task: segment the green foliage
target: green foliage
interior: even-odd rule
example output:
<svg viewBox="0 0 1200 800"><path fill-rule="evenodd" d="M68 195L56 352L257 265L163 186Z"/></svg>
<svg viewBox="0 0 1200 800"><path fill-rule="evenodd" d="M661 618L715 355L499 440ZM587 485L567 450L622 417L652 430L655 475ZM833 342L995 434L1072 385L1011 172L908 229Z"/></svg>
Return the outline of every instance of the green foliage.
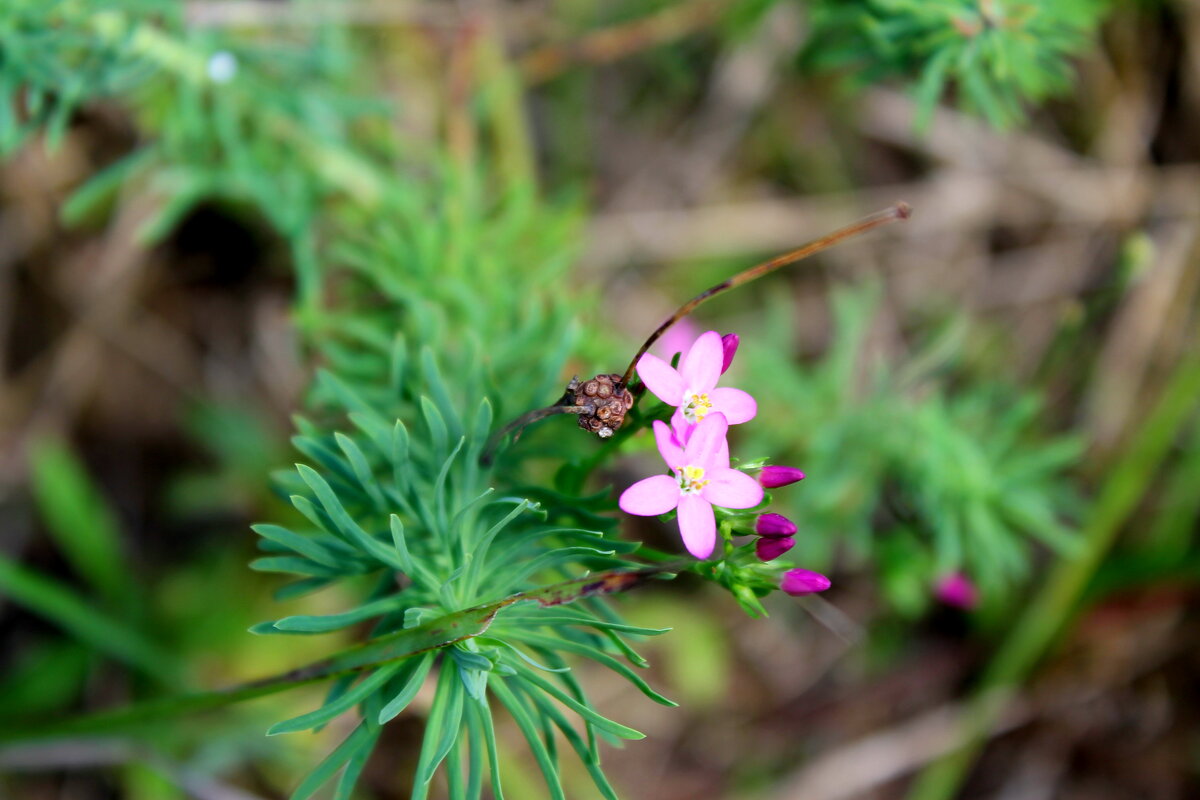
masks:
<svg viewBox="0 0 1200 800"><path fill-rule="evenodd" d="M998 127L1008 127L1025 120L1025 106L1069 90L1072 76L1071 59L1082 54L1090 44L1108 6L1104 0L1057 0L1053 3L1018 0L819 0L810 5L812 33L803 58L810 68L853 71L859 84L869 85L891 76L912 78L920 110L918 127L927 126L935 105L949 86L954 88L958 102Z"/></svg>
<svg viewBox="0 0 1200 800"><path fill-rule="evenodd" d="M606 798L616 796L599 766L598 741L642 736L595 709L569 667L580 657L615 671L653 701L670 705L631 668L646 666L627 640L663 632L624 624L598 596L505 604L504 598L611 567L626 567L635 545L613 539L610 496L581 496L589 473L610 454L582 436L562 436L570 422L552 419L484 466L479 458L499 424L557 397L569 353L613 350L608 331L583 338L576 323L581 305L566 280L579 215L542 203L522 169L488 170L462 154L412 146L394 135L394 109L362 93L371 51L336 26L316 26L281 41L185 27L179 5L161 0L82 1L11 0L0 19L0 153L9 154L38 134L53 148L67 134L74 112L95 100L114 97L131 112L143 137L136 149L79 187L62 211L67 222L100 221L131 194L148 195L156 210L141 230L146 242L163 238L198 202L214 200L268 221L292 257L297 276L296 326L316 373L293 442L301 463L276 475L276 491L297 512L286 521L256 525L262 555L251 567L294 576L277 594L284 602L337 584L357 600L334 614L294 613L253 627L257 634L318 636L355 627L366 639L291 679L188 697L95 722L100 727L213 707L309 681L332 681L322 706L271 726L271 735L318 729L343 713L357 715L352 733L296 787L293 797L310 797L337 778L334 797L347 798L387 723L406 710L425 682L436 684L411 796L424 798L439 771L455 799L501 794L493 713L504 707L525 737L553 797L566 796L558 767L558 739L568 742ZM745 340L753 374L772 376L762 395L764 416L791 420L797 450L823 490L807 493L800 549L812 565L828 559L840 533L858 556L877 559L896 604L906 604L894 575L927 577L963 565L988 588L1022 576L1027 535L1067 547L1065 466L1078 454L1075 442L1031 440L1037 402L992 386L947 392L933 380L941 362L925 353L900 375L877 369L860 381L859 350L871 312L867 299L841 299L841 339L828 358L808 374L784 368L779 354ZM812 56L823 63L870 51L874 75L920 74L922 108L931 109L947 83L999 125L1019 119L1023 102L1041 100L1067 79L1066 58L1080 50L1099 15L1095 4L904 2L816 4ZM35 458L35 490L64 554L81 576L121 603L118 539L80 469L63 450L46 447ZM125 628L108 609L20 565L0 559L0 589L82 640L163 680L174 680L170 661L142 631ZM499 142L512 127L511 75L497 74L465 121ZM232 471L255 460L251 432L218 443ZM778 433L761 429L760 451L785 461ZM217 414L201 427L233 428Z"/></svg>
<svg viewBox="0 0 1200 800"><path fill-rule="evenodd" d="M1064 473L1081 455L1082 443L1073 437L1047 438L1038 432L1039 399L996 381L971 378L955 382L950 355L961 351L962 325L952 322L897 370L867 356L867 336L875 316L876 292L843 292L834 298L835 338L824 358L811 367L796 369L785 350L760 346L745 336L743 369L756 376L770 376L759 391L760 415L789 420L786 450L777 433L770 447L773 462L799 463L817 486L799 488L797 551L805 565L828 565L841 544L855 559L872 561L880 571L882 589L896 607L911 614L925 608L935 578L962 568L990 595L1027 577L1029 561L1026 542L1030 536L1060 551L1070 551L1074 543L1070 517L1078 504ZM768 326L777 331L790 328L785 309L775 306ZM766 452L769 443L752 437L751 443Z"/></svg>

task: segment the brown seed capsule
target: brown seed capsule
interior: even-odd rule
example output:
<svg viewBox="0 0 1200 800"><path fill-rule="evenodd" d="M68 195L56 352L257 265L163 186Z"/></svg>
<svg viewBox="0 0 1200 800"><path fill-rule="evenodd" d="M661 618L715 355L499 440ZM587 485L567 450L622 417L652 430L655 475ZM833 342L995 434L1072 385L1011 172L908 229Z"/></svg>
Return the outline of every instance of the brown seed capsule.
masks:
<svg viewBox="0 0 1200 800"><path fill-rule="evenodd" d="M580 428L593 432L603 439L613 435L623 423L625 415L633 406L634 399L632 394L623 387L618 392L621 376L614 374L602 374L583 382L574 379L567 387L565 400L570 401L581 410L578 413L578 424Z"/></svg>

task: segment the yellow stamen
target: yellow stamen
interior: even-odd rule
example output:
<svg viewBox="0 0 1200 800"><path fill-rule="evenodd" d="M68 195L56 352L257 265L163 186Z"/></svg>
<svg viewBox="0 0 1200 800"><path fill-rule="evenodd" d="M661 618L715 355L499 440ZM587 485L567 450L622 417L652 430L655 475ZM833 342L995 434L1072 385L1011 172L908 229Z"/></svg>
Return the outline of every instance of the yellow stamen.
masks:
<svg viewBox="0 0 1200 800"><path fill-rule="evenodd" d="M679 485L682 492L686 494L693 494L699 492L711 481L704 479L705 472L704 468L689 465L677 470Z"/></svg>
<svg viewBox="0 0 1200 800"><path fill-rule="evenodd" d="M712 404L707 393L693 393L686 398L686 402L682 407L682 411L685 419L690 423L694 424L702 421L712 408Z"/></svg>

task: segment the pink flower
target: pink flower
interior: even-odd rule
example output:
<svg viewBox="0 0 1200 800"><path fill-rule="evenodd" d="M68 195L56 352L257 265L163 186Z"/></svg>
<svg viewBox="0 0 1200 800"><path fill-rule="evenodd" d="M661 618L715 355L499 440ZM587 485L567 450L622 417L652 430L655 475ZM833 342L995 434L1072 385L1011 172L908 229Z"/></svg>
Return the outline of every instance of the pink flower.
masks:
<svg viewBox="0 0 1200 800"><path fill-rule="evenodd" d="M789 570L782 575L781 588L785 593L794 596L801 596L824 591L830 587L831 583L827 577L816 572L798 568Z"/></svg>
<svg viewBox="0 0 1200 800"><path fill-rule="evenodd" d="M759 481L765 488L776 488L788 485L804 479L806 475L800 470L792 467L771 465L763 468L759 476Z"/></svg>
<svg viewBox="0 0 1200 800"><path fill-rule="evenodd" d="M967 610L974 608L978 601L978 593L975 586L968 576L961 572L955 572L941 578L935 585L934 592L936 599L945 604L954 607Z"/></svg>
<svg viewBox="0 0 1200 800"><path fill-rule="evenodd" d="M693 433L693 427L710 415L718 412L724 415L729 424L739 424L752 419L757 413L756 403L752 396L741 390L727 387L715 388L722 371L725 350L720 333L709 331L699 337L683 357L678 371L661 359L648 353L643 355L637 365L638 375L649 390L663 402L677 408L671 422L681 441L686 443Z"/></svg>
<svg viewBox="0 0 1200 800"><path fill-rule="evenodd" d="M697 425L687 444L682 446L667 425L655 420L654 431L658 450L675 475L656 475L637 482L625 490L619 498L619 507L627 513L642 516L655 516L676 509L680 532L686 548L695 558L706 559L712 554L716 541L716 523L712 505L737 509L754 507L763 499L763 490L756 481L744 473L730 468L726 437L728 422L722 412L708 414Z"/></svg>

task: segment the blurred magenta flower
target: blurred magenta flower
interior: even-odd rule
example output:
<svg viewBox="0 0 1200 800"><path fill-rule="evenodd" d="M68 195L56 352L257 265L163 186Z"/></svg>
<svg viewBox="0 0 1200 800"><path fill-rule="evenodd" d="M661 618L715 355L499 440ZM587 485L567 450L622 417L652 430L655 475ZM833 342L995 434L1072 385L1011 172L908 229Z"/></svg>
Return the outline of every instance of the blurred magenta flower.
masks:
<svg viewBox="0 0 1200 800"><path fill-rule="evenodd" d="M934 595L938 601L950 606L967 610L973 609L978 604L978 590L974 584L967 575L961 572L955 572L940 578L936 583L934 589Z"/></svg>
<svg viewBox="0 0 1200 800"><path fill-rule="evenodd" d="M698 424L686 445L681 446L669 427L660 421L655 421L654 430L658 451L675 476L657 475L641 480L626 489L619 498L619 507L628 514L653 517L677 509L679 529L685 546L693 556L704 560L712 554L716 541L716 525L713 505L736 509L753 507L762 501L763 489L746 474L730 468L726 437L728 423L723 413L717 412L705 416Z"/></svg>
<svg viewBox="0 0 1200 800"><path fill-rule="evenodd" d="M790 519L780 514L769 512L759 516L755 525L755 531L759 536L768 537L789 537L796 533L797 527Z"/></svg>
<svg viewBox="0 0 1200 800"><path fill-rule="evenodd" d="M776 488L800 481L805 478L805 473L798 469L792 467L771 465L763 468L759 476L759 482L766 488Z"/></svg>
<svg viewBox="0 0 1200 800"><path fill-rule="evenodd" d="M801 596L824 591L830 587L831 583L829 579L820 573L805 569L798 568L789 570L782 576L780 588L786 593L793 596Z"/></svg>
<svg viewBox="0 0 1200 800"><path fill-rule="evenodd" d="M794 539L790 536L778 536L774 537L764 537L757 540L755 548L757 557L762 561L767 562L779 557L793 548L795 544Z"/></svg>
<svg viewBox="0 0 1200 800"><path fill-rule="evenodd" d="M723 374L729 369L737 351L740 341L740 337L736 334L731 333L722 336L721 340L723 355L721 374Z"/></svg>
<svg viewBox="0 0 1200 800"><path fill-rule="evenodd" d="M753 397L742 390L727 387L715 388L720 377L724 360L724 350L720 333L709 331L698 337L683 357L677 370L661 359L648 353L644 354L638 362L637 373L649 390L663 402L677 408L671 422L680 440L686 443L692 435L694 427L709 415L718 412L723 414L728 424L739 424L751 419L757 414L757 406Z"/></svg>

